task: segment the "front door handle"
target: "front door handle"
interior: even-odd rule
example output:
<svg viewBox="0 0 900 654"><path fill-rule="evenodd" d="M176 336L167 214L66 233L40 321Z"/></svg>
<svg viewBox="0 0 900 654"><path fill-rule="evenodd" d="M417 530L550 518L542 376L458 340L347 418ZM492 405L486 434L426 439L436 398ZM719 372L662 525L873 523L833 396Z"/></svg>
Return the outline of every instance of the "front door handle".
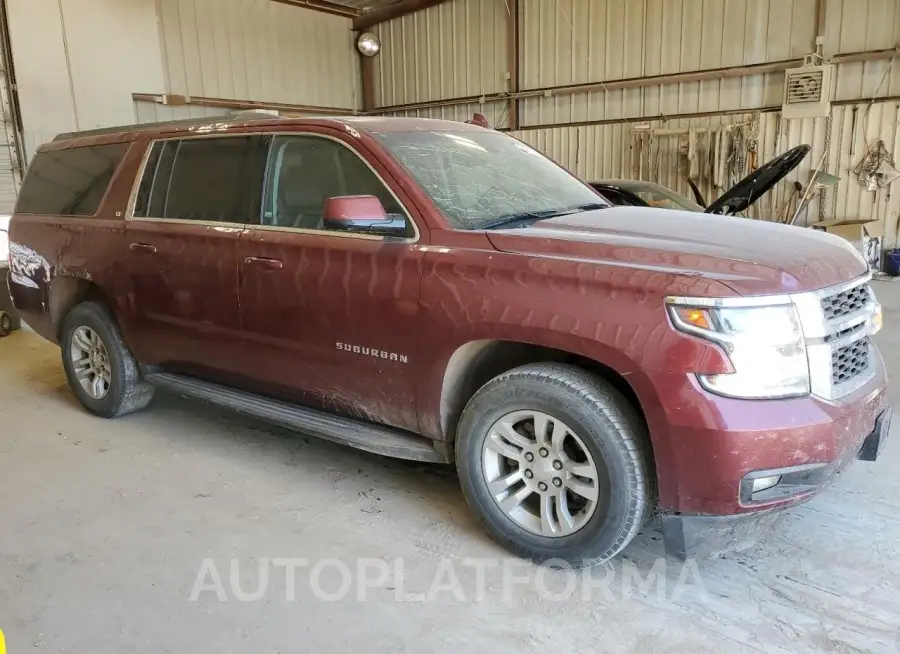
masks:
<svg viewBox="0 0 900 654"><path fill-rule="evenodd" d="M150 254L153 254L157 252L157 248L153 245L141 243L132 243L128 246L131 251Z"/></svg>
<svg viewBox="0 0 900 654"><path fill-rule="evenodd" d="M248 257L244 260L246 264L259 266L271 269L277 269L279 270L283 268L283 262L279 260L262 257Z"/></svg>

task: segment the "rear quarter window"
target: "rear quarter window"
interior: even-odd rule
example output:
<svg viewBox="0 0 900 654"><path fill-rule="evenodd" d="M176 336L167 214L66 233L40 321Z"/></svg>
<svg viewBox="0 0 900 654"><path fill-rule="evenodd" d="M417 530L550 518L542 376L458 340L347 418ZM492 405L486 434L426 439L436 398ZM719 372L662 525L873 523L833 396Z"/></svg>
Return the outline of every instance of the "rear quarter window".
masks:
<svg viewBox="0 0 900 654"><path fill-rule="evenodd" d="M36 154L29 168L21 190L15 213L72 216L90 216L96 214L113 176L130 144L120 143L40 152Z"/></svg>

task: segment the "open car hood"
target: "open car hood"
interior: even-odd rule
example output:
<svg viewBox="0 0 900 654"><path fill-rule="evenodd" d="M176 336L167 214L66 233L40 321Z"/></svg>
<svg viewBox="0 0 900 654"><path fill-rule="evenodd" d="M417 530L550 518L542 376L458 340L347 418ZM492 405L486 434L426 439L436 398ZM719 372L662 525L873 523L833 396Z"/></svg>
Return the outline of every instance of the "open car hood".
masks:
<svg viewBox="0 0 900 654"><path fill-rule="evenodd" d="M771 160L743 179L707 207L705 213L732 215L743 211L753 204L798 166L811 150L810 145L800 145Z"/></svg>

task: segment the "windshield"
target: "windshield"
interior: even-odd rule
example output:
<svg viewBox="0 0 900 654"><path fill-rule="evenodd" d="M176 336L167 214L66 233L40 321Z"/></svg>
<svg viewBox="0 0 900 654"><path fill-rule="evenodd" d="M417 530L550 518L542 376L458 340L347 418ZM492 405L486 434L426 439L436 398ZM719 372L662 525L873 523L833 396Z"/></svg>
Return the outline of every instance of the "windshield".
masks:
<svg viewBox="0 0 900 654"><path fill-rule="evenodd" d="M703 207L683 196L663 186L650 182L628 181L618 181L614 184L638 196L646 202L650 207L700 212L704 211Z"/></svg>
<svg viewBox="0 0 900 654"><path fill-rule="evenodd" d="M376 134L378 139L433 199L451 225L456 228L470 230L489 228L526 219L538 219L607 204L593 190L529 146L501 133L485 131L446 132L418 131L414 132L391 132Z"/></svg>

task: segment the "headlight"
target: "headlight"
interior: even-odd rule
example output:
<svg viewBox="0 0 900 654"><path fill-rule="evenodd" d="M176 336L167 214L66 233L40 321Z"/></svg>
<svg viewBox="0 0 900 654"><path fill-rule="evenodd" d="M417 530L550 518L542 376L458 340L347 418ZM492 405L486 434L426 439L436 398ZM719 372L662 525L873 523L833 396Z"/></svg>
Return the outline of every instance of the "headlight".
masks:
<svg viewBox="0 0 900 654"><path fill-rule="evenodd" d="M758 399L804 396L810 393L810 379L808 357L798 314L793 304L737 307L689 306L671 297L668 302L669 313L676 328L683 332L699 336L720 345L728 355L734 368L734 373L697 376L702 386L714 393L737 398Z"/></svg>
<svg viewBox="0 0 900 654"><path fill-rule="evenodd" d="M873 313L871 320L871 334L874 335L881 331L883 324L883 309L881 304L876 301L874 306Z"/></svg>

